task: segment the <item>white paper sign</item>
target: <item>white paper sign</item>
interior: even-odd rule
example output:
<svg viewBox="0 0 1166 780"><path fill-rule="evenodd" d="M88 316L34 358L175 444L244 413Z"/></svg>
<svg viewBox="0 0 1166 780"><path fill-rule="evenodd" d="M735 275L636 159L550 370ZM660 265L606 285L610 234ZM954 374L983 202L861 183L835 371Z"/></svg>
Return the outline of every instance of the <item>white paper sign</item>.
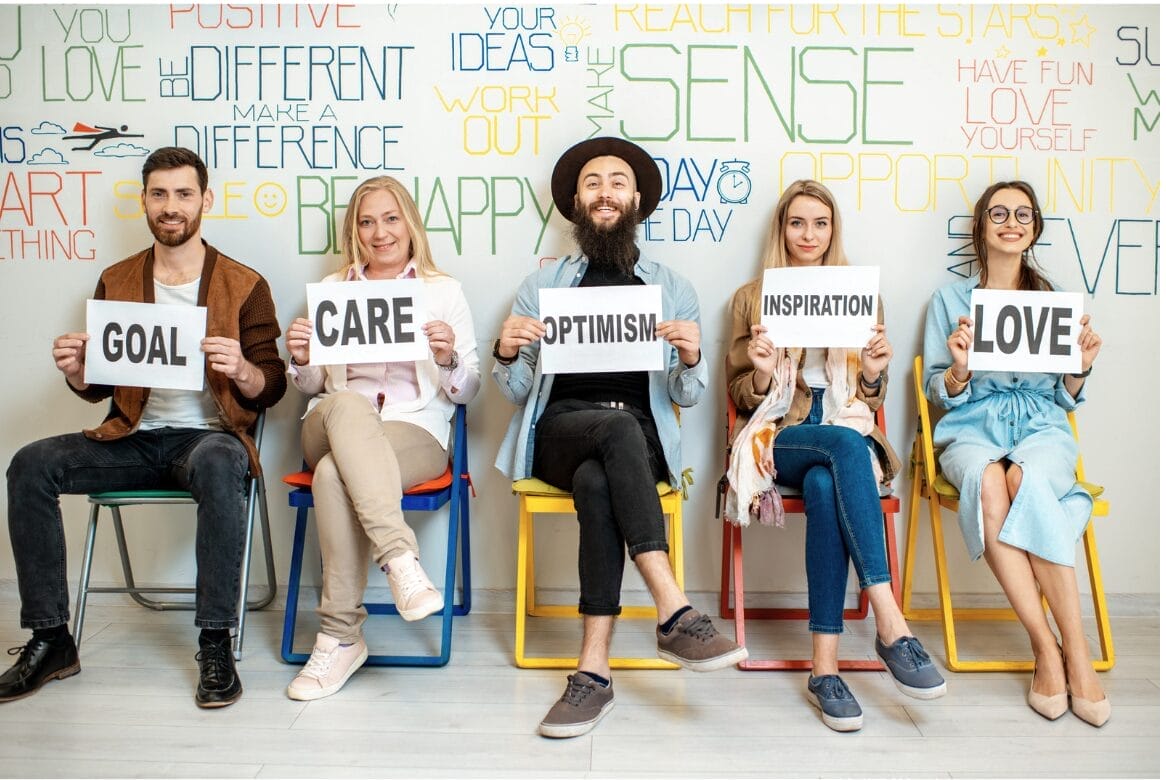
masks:
<svg viewBox="0 0 1166 780"><path fill-rule="evenodd" d="M90 384L97 384L202 391L204 386L205 357L199 345L206 334L206 307L182 305L141 303L89 299L86 308L86 330L90 337L86 347L84 381Z"/></svg>
<svg viewBox="0 0 1166 780"><path fill-rule="evenodd" d="M429 318L423 305L424 283L416 278L395 280L370 280L307 284L308 316L313 325L310 347L310 363L320 365L390 362L408 362L426 359L429 354L428 341L420 328Z"/></svg>
<svg viewBox="0 0 1166 780"><path fill-rule="evenodd" d="M768 335L775 345L782 347L833 347L862 348L873 336L872 327L877 324L879 275L878 267L854 266L805 267L768 269L763 273L761 322L768 330Z"/></svg>
<svg viewBox="0 0 1166 780"><path fill-rule="evenodd" d="M969 354L969 370L1065 373L1080 373L1082 368L1081 354L1077 339L1081 329L1080 320L1084 313L1083 293L990 290L976 289L972 291L973 346Z"/></svg>
<svg viewBox="0 0 1166 780"><path fill-rule="evenodd" d="M539 316L546 328L541 347L542 369L545 374L590 372L657 371L664 369L664 346L668 343L654 335L656 326L662 319L662 294L659 285L630 285L597 287L540 289L539 294Z"/></svg>

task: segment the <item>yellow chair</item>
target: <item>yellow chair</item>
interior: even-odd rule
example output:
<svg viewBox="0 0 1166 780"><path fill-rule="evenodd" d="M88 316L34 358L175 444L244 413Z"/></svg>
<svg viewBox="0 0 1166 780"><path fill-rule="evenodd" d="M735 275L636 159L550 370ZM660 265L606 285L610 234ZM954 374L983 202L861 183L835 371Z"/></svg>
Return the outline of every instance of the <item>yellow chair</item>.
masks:
<svg viewBox="0 0 1166 780"><path fill-rule="evenodd" d="M955 628L956 620L983 621L1017 620L1012 608L953 608L944 542L941 508L958 511L960 491L939 473L932 437L932 410L924 389L922 356L916 356L914 362L914 383L919 415L911 462L912 475L903 579L903 614L909 620L942 621L947 667L954 671L1032 671L1035 662L999 659L989 660L961 660L958 654ZM940 605L939 609L920 609L912 606L913 580L921 498L928 503L935 556L937 585ZM1102 658L1092 661L1097 671L1110 670L1114 664L1114 649L1093 526L1091 520L1084 531L1085 560L1090 580ZM1094 497L1093 517L1108 516L1109 502L1100 498L1104 487L1086 482L1082 460L1079 455L1076 471L1078 484ZM1070 411L1068 419L1076 439L1077 431L1075 416Z"/></svg>
<svg viewBox="0 0 1166 780"><path fill-rule="evenodd" d="M519 499L519 517L516 602L515 657L517 666L524 668L576 668L579 657L558 657L530 656L525 653L526 617L578 617L577 604L540 604L535 601L534 516L538 514L576 514L572 494L554 487L538 479L529 478L513 482L512 489ZM668 519L669 561L678 585L683 591L683 543L682 492L661 481L657 486L663 512ZM676 665L658 658L609 658L610 668L627 669L676 669ZM657 618L655 606L624 606L622 618ZM691 479L686 469L685 480Z"/></svg>

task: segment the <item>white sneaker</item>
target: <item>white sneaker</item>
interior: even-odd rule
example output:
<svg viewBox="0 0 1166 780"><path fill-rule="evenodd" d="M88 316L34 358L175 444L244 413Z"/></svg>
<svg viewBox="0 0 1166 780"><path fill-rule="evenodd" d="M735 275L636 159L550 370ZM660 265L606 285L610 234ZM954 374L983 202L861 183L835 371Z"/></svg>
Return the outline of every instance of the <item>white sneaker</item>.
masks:
<svg viewBox="0 0 1166 780"><path fill-rule="evenodd" d="M308 661L287 688L287 696L294 700L307 701L319 699L336 693L345 683L368 659L368 648L363 638L347 647L340 646L339 640L318 632L315 645Z"/></svg>
<svg viewBox="0 0 1166 780"><path fill-rule="evenodd" d="M405 553L387 562L388 581L400 616L407 621L415 621L442 610L445 606L442 594L438 591L422 569L417 558L411 553Z"/></svg>

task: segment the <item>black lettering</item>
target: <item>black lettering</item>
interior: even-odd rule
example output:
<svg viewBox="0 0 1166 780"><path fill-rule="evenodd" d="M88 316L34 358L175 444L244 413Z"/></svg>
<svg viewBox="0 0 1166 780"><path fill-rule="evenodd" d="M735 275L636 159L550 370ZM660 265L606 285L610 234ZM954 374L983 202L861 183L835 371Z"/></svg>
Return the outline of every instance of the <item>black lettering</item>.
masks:
<svg viewBox="0 0 1166 780"><path fill-rule="evenodd" d="M767 317L781 313L778 310L778 297L771 294L763 296L763 312Z"/></svg>
<svg viewBox="0 0 1166 780"><path fill-rule="evenodd" d="M1005 354L1011 354L1015 352L1021 340L1022 334L1021 315L1016 306L1008 305L1002 307L997 321L996 338L1001 350ZM1005 336L1005 326L1010 323L1012 327L1011 337Z"/></svg>
<svg viewBox="0 0 1166 780"><path fill-rule="evenodd" d="M655 313L639 314L639 340L645 342L656 341L656 332L657 322Z"/></svg>
<svg viewBox="0 0 1166 780"><path fill-rule="evenodd" d="M161 327L155 326L150 340L149 353L146 362L151 364L156 363L160 365L168 365L165 343Z"/></svg>
<svg viewBox="0 0 1166 780"><path fill-rule="evenodd" d="M141 325L135 324L128 327L125 341L126 353L132 363L141 363L146 354L146 336L144 328Z"/></svg>
<svg viewBox="0 0 1166 780"><path fill-rule="evenodd" d="M376 298L371 298L366 301L368 334L369 343L377 343L378 337L381 343L391 343L391 339L387 325L389 317L389 308L387 300Z"/></svg>
<svg viewBox="0 0 1166 780"><path fill-rule="evenodd" d="M170 330L170 346L171 364L177 366L187 366L187 358L178 353L178 328L175 327Z"/></svg>
<svg viewBox="0 0 1166 780"><path fill-rule="evenodd" d="M413 323L413 301L411 297L395 297L393 301L393 312L395 343L412 343L416 340L414 331L406 332L403 326Z"/></svg>
<svg viewBox="0 0 1166 780"><path fill-rule="evenodd" d="M1030 354L1035 355L1039 353L1041 342L1049 312L1048 308L1042 308L1040 312L1040 316L1034 333L1033 326L1033 315L1031 306L1024 306L1025 322L1025 330L1027 338L1028 350Z"/></svg>
<svg viewBox="0 0 1166 780"><path fill-rule="evenodd" d="M1064 307L1053 307L1052 312L1052 322L1050 330L1050 347L1052 355L1069 355L1071 351L1071 343L1062 343L1061 338L1069 335L1071 323L1067 320L1071 317L1072 309Z"/></svg>
<svg viewBox="0 0 1166 780"><path fill-rule="evenodd" d="M558 328L560 336L559 344L567 343L566 342L567 335L572 332L572 322L570 316L560 316L558 322Z"/></svg>
<svg viewBox="0 0 1166 780"><path fill-rule="evenodd" d="M823 302L821 296L813 295L809 299L809 309L808 314L815 316L819 316L822 314L829 314L828 303L826 312L821 312L821 305Z"/></svg>
<svg viewBox="0 0 1166 780"><path fill-rule="evenodd" d="M342 340L343 345L349 345L356 343L363 345L367 343L364 331L362 327L356 300L347 300L346 307Z"/></svg>
<svg viewBox="0 0 1166 780"><path fill-rule="evenodd" d="M325 315L335 316L337 313L336 305L331 301L320 301L316 311L315 322L317 337L321 344L326 347L334 346L337 342L340 333L335 329L326 330Z"/></svg>
<svg viewBox="0 0 1166 780"><path fill-rule="evenodd" d="M542 319L545 328L545 332L543 337L543 341L548 344L555 344L557 337L556 335L557 331L554 318L549 316Z"/></svg>
<svg viewBox="0 0 1166 780"><path fill-rule="evenodd" d="M102 343L103 351L106 361L113 362L120 360L123 354L122 331L121 327L118 323L112 322L107 324L103 334Z"/></svg>
<svg viewBox="0 0 1166 780"><path fill-rule="evenodd" d="M861 301L861 314L864 316L874 316L874 296L868 295L866 296L862 296Z"/></svg>
<svg viewBox="0 0 1166 780"><path fill-rule="evenodd" d="M973 351L979 353L989 353L994 351L994 343L983 339L982 336L983 314L983 305L977 305L974 312L975 316L974 336Z"/></svg>
<svg viewBox="0 0 1166 780"><path fill-rule="evenodd" d="M606 315L598 318L596 325L595 340L600 343L608 343L618 339L619 335L615 320L615 315Z"/></svg>
<svg viewBox="0 0 1166 780"><path fill-rule="evenodd" d="M576 315L572 318L575 324L577 335L577 343L584 344L584 335L585 337L584 329L587 322L587 315Z"/></svg>

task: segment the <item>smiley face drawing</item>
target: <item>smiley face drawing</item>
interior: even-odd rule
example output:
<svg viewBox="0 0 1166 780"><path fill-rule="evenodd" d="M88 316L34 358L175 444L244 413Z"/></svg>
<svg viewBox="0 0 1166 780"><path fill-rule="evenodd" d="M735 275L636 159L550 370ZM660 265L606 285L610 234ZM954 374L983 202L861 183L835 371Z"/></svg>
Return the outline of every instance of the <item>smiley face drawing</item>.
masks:
<svg viewBox="0 0 1166 780"><path fill-rule="evenodd" d="M286 191L280 184L268 181L257 186L253 194L253 203L257 212L261 215L267 217L276 217L283 213L286 209L288 201Z"/></svg>

